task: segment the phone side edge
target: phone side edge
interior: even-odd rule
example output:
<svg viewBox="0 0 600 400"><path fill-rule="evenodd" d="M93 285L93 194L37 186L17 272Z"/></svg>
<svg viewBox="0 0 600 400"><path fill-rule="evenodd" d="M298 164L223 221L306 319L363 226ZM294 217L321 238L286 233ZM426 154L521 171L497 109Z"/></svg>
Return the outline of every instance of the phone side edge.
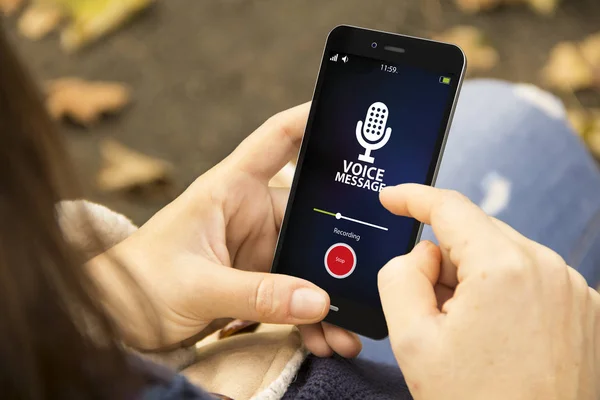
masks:
<svg viewBox="0 0 600 400"><path fill-rule="evenodd" d="M279 262L280 254L283 241L285 235L284 231L291 213L291 209L295 196L302 166L306 152L310 135L307 134L312 126L316 111L317 97L320 92L321 79L324 72L324 65L327 60L326 56L333 36L338 31L350 28L348 25L341 24L333 28L328 34L322 53L317 75L315 82L311 99L311 104L307 122L296 159L296 165L284 214L279 230L270 270L271 273L277 273L277 266Z"/></svg>
<svg viewBox="0 0 600 400"><path fill-rule="evenodd" d="M462 55L463 61L456 92L453 101L450 112L446 129L440 150L440 154L438 158L430 186L434 187L436 183L439 172L444 155L447 142L452 125L456 109L462 88L462 87L466 73L468 60L463 50L458 45L442 42L438 42L453 46L459 50ZM413 245L415 245L420 242L424 226L424 224L420 223L419 229Z"/></svg>

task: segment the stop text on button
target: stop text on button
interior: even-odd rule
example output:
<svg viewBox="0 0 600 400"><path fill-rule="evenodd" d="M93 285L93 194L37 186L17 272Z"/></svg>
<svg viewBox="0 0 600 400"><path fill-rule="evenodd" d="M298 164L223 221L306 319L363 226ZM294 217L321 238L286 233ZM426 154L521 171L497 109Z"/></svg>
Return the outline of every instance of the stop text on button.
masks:
<svg viewBox="0 0 600 400"><path fill-rule="evenodd" d="M337 279L342 279L347 277L353 273L357 263L356 254L350 246L344 243L336 243L327 250L324 257L324 264L327 271L331 276Z"/></svg>

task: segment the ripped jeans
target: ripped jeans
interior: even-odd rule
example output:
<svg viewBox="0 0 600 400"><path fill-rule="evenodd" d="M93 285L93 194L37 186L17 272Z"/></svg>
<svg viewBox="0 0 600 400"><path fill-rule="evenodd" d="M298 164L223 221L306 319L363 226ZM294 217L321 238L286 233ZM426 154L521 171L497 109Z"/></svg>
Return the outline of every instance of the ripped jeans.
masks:
<svg viewBox="0 0 600 400"><path fill-rule="evenodd" d="M507 223L524 235L554 250L586 278L590 286L597 287L600 282L600 173L596 163L568 124L562 103L552 95L533 86L490 80L474 80L464 83L438 177L436 187L459 190L488 213ZM360 357L396 365L388 339L379 342L363 338L364 349ZM425 228L421 239L435 240L430 227Z"/></svg>

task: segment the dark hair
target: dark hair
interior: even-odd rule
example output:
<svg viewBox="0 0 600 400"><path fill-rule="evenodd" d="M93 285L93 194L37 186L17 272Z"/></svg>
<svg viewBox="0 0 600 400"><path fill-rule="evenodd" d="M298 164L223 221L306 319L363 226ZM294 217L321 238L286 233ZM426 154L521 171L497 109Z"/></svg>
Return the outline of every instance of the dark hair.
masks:
<svg viewBox="0 0 600 400"><path fill-rule="evenodd" d="M98 290L82 266L82 260L66 242L58 226L55 205L61 198L77 194L72 188L73 178L64 145L47 114L37 89L6 41L0 26L0 392L3 399L38 399L131 398L141 382L129 366L127 357L117 338L117 330L100 303Z"/></svg>

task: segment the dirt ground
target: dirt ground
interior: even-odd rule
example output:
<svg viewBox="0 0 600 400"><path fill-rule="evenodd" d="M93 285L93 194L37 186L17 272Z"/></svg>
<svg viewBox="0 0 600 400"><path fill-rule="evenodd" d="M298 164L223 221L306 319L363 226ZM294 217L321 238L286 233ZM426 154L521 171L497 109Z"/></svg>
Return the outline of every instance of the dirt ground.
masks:
<svg viewBox="0 0 600 400"><path fill-rule="evenodd" d="M7 21L10 32L26 60L40 80L64 76L79 76L90 79L123 81L134 89L134 104L121 115L107 120L90 130L73 127L63 128L87 197L107 205L143 223L173 196L232 151L238 143L265 119L276 112L310 99L325 38L329 30L339 24L349 24L408 34L426 36L458 24L469 24L483 29L502 57L500 64L484 75L515 81L539 82L539 72L551 47L560 40L577 40L600 29L600 0L566 0L554 18L538 17L524 7L508 8L477 16L462 15L449 0L268 0L227 0L215 1L163 0L137 18L124 29L76 55L66 55L59 50L56 35L37 43L21 39L14 32L14 20ZM114 137L125 144L144 153L171 161L176 167L175 186L169 195L143 197L131 195L101 193L94 188L94 179L100 164L97 143L105 137ZM600 99L595 94L582 94L581 101L589 105L600 105Z"/></svg>

